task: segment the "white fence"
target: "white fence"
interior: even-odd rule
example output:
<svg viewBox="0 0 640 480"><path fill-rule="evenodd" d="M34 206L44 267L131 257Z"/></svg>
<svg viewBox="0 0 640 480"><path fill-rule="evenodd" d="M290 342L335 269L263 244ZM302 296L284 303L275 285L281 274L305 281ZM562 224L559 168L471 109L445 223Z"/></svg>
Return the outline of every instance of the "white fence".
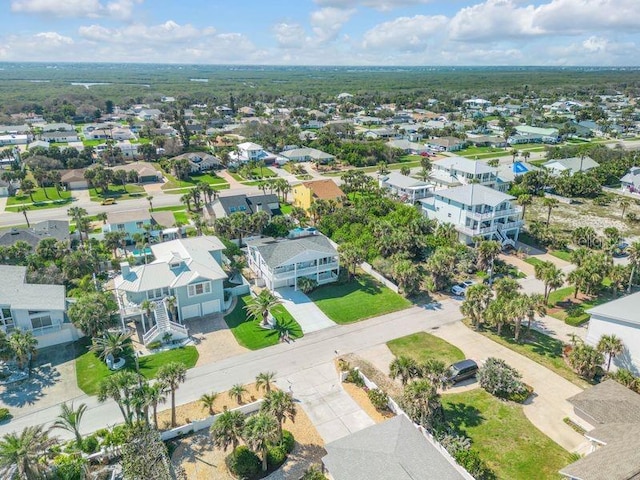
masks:
<svg viewBox="0 0 640 480"><path fill-rule="evenodd" d="M215 421L219 414L213 415L201 420L196 420L190 423L161 433L161 437L163 441L171 440L177 437L209 428ZM239 411L246 415L252 414L258 411L263 401L261 398L260 400L236 408L231 411Z"/></svg>
<svg viewBox="0 0 640 480"><path fill-rule="evenodd" d="M375 270L373 268L369 263L363 262L360 266L362 270L366 273L370 275L390 289L396 293L399 293L399 287L381 274Z"/></svg>
<svg viewBox="0 0 640 480"><path fill-rule="evenodd" d="M474 480L476 479L461 466L454 459L445 448L441 446L437 440L423 427L414 423L414 425L433 446L447 459L462 476L466 480ZM388 399L388 406L391 411L397 415L403 415L410 420L410 418L390 396ZM360 376L368 389L378 389L377 384L370 380L356 367ZM347 372L341 372L340 378L343 382L345 376L341 374Z"/></svg>

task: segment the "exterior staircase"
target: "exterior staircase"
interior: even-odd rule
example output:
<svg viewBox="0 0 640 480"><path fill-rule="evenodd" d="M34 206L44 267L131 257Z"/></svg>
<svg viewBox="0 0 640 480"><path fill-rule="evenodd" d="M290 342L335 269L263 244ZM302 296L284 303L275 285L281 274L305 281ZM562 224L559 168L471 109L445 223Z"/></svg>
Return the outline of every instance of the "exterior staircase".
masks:
<svg viewBox="0 0 640 480"><path fill-rule="evenodd" d="M508 237L507 236L506 234L502 232L500 225L498 223L497 233L500 242L503 248L507 246L511 246L511 247L515 248L516 245L514 240Z"/></svg>
<svg viewBox="0 0 640 480"><path fill-rule="evenodd" d="M189 334L187 329L184 325L174 322L169 319L168 308L164 299L155 303L155 307L153 314L155 321L155 325L143 335L143 341L145 345L155 341L162 341L163 337L168 333L172 335L172 339L177 340L188 338Z"/></svg>

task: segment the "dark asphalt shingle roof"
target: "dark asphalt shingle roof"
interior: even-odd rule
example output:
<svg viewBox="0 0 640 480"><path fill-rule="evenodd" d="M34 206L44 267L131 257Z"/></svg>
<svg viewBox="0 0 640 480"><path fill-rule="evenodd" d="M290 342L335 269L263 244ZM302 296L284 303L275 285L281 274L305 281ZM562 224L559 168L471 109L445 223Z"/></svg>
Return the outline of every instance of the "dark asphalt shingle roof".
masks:
<svg viewBox="0 0 640 480"><path fill-rule="evenodd" d="M314 251L329 255L337 255L339 254L327 238L321 235L314 235L295 239L267 240L263 239L254 241L248 241L247 245L257 249L267 265L272 268L288 263L288 261L301 254L308 251Z"/></svg>
<svg viewBox="0 0 640 480"><path fill-rule="evenodd" d="M569 398L568 401L576 408L587 414L597 422L602 424L615 423L640 423L640 395L626 387L613 380L607 380Z"/></svg>
<svg viewBox="0 0 640 480"><path fill-rule="evenodd" d="M463 476L416 428L403 414L382 423L372 426L326 445L327 455L321 459L334 480L462 480Z"/></svg>
<svg viewBox="0 0 640 480"><path fill-rule="evenodd" d="M236 195L219 197L216 201L222 208L227 216L233 213L240 212L248 214L256 213L258 211L265 211L271 215L275 215L279 213L279 198L274 194L257 195L249 196L242 194L240 195ZM278 206L277 208L271 209L269 208L269 204Z"/></svg>
<svg viewBox="0 0 640 480"><path fill-rule="evenodd" d="M13 245L18 241L24 241L35 248L42 239L49 238L54 238L59 241L64 241L69 239L69 225L68 221L50 220L35 224L30 228L14 228L0 233L0 245L9 246Z"/></svg>

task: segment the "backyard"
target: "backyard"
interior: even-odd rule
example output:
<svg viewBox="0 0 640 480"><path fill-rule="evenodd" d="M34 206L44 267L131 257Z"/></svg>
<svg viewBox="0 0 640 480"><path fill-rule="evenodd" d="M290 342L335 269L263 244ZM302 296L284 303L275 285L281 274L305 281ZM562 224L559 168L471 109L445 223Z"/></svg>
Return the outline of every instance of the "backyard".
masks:
<svg viewBox="0 0 640 480"><path fill-rule="evenodd" d="M445 419L460 433L472 439L473 447L496 474L498 479L524 480L561 478L557 472L571 461L570 454L538 430L525 416L521 405L511 402L500 401L480 388L461 393L442 395Z"/></svg>
<svg viewBox="0 0 640 480"><path fill-rule="evenodd" d="M96 395L101 381L115 372L109 370L105 362L98 357L92 352L87 350L90 344L88 340L78 342L77 349L79 355L76 359L76 375L78 387L88 395ZM154 378L159 368L164 364L175 361L184 363L188 369L194 367L198 359L197 349L193 346L186 346L149 355L141 356L138 361L140 374L147 379ZM124 369L135 372L136 368L133 350L129 349L125 355L126 361Z"/></svg>
<svg viewBox="0 0 640 480"><path fill-rule="evenodd" d="M392 312L405 309L411 306L411 302L376 281L368 275L360 274L347 283L338 283L322 286L311 292L309 296L316 304L330 319L339 324L347 324Z"/></svg>
<svg viewBox="0 0 640 480"><path fill-rule="evenodd" d="M464 359L465 357L462 351L444 340L434 336L425 332L419 332L387 342L387 346L396 357L405 356L412 358L418 362L423 363L429 360L440 360L444 362L448 365Z"/></svg>
<svg viewBox="0 0 640 480"><path fill-rule="evenodd" d="M245 308L246 304L251 300L251 295L247 295L237 298L237 303L233 311L224 317L227 325L240 345L252 350L255 350L277 344L280 340L281 333L287 331L291 339L297 339L303 336L302 330L300 326L282 304L274 308L271 312L273 316L277 321L277 327L273 329L267 329L260 327L260 320L249 319Z"/></svg>

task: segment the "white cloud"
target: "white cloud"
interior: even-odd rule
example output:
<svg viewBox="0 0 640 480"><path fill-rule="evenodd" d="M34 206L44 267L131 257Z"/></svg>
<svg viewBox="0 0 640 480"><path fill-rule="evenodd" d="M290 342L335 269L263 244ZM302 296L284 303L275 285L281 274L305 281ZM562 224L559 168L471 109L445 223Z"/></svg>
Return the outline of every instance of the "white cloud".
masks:
<svg viewBox="0 0 640 480"><path fill-rule="evenodd" d="M280 48L291 49L300 49L304 47L309 40L304 29L300 24L294 23L278 23L272 28L278 45Z"/></svg>
<svg viewBox="0 0 640 480"><path fill-rule="evenodd" d="M64 36L56 32L42 32L35 35L34 34L34 38L41 41L46 43L48 47L57 47L65 45L70 45L74 43L73 39L67 36Z"/></svg>
<svg viewBox="0 0 640 480"><path fill-rule="evenodd" d="M344 9L332 7L327 7L312 12L310 20L314 34L316 35L318 41L323 42L334 40L338 35L342 27L351 17L355 13L355 9Z"/></svg>
<svg viewBox="0 0 640 480"><path fill-rule="evenodd" d="M316 4L323 6L333 7L345 9L360 6L372 8L382 11L388 11L396 8L431 3L432 0L315 0Z"/></svg>
<svg viewBox="0 0 640 480"><path fill-rule="evenodd" d="M439 30L446 24L447 20L446 16L431 16L417 15L412 17L399 17L394 20L382 23L367 31L364 35L362 44L364 48L408 50L414 51L424 49L427 45L429 41L439 34Z"/></svg>
<svg viewBox="0 0 640 480"><path fill-rule="evenodd" d="M171 20L162 24L150 26L139 24L133 24L118 28L108 28L98 25L83 26L79 28L79 34L86 40L110 43L119 43L142 42L150 44L168 44L183 43L201 39L206 39L215 35L215 29L210 28L199 29L189 24L181 25Z"/></svg>
<svg viewBox="0 0 640 480"><path fill-rule="evenodd" d="M110 17L120 19L129 19L133 12L134 6L143 2L145 0L113 0L105 2L98 0L11 0L11 11L16 12L31 14L53 15L59 17L86 17L90 18L105 17Z"/></svg>

